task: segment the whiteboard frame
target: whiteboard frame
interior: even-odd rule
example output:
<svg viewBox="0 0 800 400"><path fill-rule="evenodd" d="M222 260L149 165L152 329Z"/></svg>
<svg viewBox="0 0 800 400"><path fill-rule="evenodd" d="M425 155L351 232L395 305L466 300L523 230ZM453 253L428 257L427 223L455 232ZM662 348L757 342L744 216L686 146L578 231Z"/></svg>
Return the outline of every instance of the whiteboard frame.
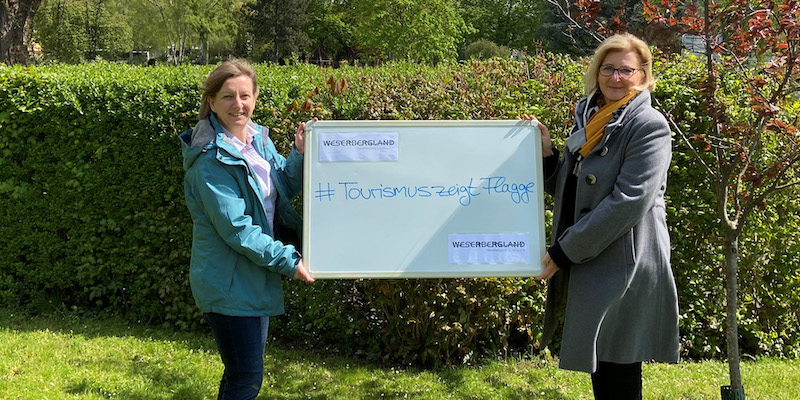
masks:
<svg viewBox="0 0 800 400"><path fill-rule="evenodd" d="M303 263L315 279L404 278L506 277L521 277L538 276L542 271L541 261L545 253L544 189L541 141L538 126L527 120L401 120L355 121L327 120L323 121L312 121L307 124L303 176ZM341 235L334 237L319 235L312 229L317 216L323 215L314 199L314 185L321 183L316 180L326 166L338 164L343 162L320 162L318 136L328 133L374 132L398 132L401 146L404 142L403 138L427 129L455 130L462 128L475 128L505 132L505 138L521 134L525 135L533 145L533 154L529 164L531 169L526 174L533 174L536 183L533 192L535 201L528 207L532 214L533 224L530 228L529 261L525 263L454 264L440 261L436 265L418 266L400 265L402 260L388 266L361 265L367 263L347 261L349 265L332 267L321 258L316 260L315 241L339 241L343 244L364 243L375 238L376 232L364 232L363 236ZM357 173L360 162L348 162ZM343 258L351 255L344 251ZM511 231L498 233L516 233Z"/></svg>

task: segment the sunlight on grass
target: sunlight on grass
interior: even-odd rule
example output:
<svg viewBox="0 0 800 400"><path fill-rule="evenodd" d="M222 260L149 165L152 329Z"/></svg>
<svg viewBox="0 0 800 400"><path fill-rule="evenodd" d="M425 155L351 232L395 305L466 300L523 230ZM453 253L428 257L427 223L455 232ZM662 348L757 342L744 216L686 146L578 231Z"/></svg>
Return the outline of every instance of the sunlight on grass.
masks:
<svg viewBox="0 0 800 400"><path fill-rule="evenodd" d="M175 400L214 399L222 367L213 341L207 334L179 332L130 324L118 319L92 319L60 314L33 318L0 311L0 399L120 399L131 400L170 399ZM489 361L478 367L445 368L434 370L371 365L355 359L332 356L319 352L281 348L277 345L267 345L264 382L260 399L592 399L590 378L587 374L560 370L554 361L534 360ZM647 364L644 369L645 380L644 397L648 399L719 399L719 386L727 383L727 364L719 361L681 363L677 365ZM767 359L754 362L745 362L742 367L748 399L795 399L794 394L800 392L800 361Z"/></svg>

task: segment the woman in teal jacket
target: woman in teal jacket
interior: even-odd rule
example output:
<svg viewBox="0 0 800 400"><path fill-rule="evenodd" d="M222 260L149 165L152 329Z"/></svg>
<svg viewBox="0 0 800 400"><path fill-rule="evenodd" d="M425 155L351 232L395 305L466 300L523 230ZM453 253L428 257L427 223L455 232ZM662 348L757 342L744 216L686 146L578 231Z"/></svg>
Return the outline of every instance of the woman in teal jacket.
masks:
<svg viewBox="0 0 800 400"><path fill-rule="evenodd" d="M184 185L186 202L193 220L193 239L190 266L190 281L194 298L212 329L225 369L219 387L218 399L254 399L259 392L263 375L263 356L270 316L284 313L281 275L312 282L313 278L305 268L301 257L294 245L281 242L276 234L285 232L299 236L302 226L300 217L289 203L301 191L305 124L301 123L295 136L295 142L288 159L281 156L268 136L268 130L250 121L258 94L257 77L253 67L243 60L231 60L222 64L211 73L205 82L198 122L194 129L184 132L181 136L185 172Z"/></svg>

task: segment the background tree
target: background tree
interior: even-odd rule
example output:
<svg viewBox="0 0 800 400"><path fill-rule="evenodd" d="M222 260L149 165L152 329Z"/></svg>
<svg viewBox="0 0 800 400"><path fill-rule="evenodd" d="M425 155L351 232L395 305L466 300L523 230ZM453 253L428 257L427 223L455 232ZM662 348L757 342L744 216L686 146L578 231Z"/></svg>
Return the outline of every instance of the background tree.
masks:
<svg viewBox="0 0 800 400"><path fill-rule="evenodd" d="M0 63L13 64L29 64L28 47L31 37L34 17L41 4L42 0L0 0Z"/></svg>
<svg viewBox="0 0 800 400"><path fill-rule="evenodd" d="M119 8L122 3L115 0L45 0L35 18L35 36L42 46L46 58L72 63L94 59L98 56L113 59L133 49L133 31Z"/></svg>
<svg viewBox="0 0 800 400"><path fill-rule="evenodd" d="M169 58L175 64L183 63L188 49L194 44L202 45L207 55L208 42L209 37L222 31L234 31L236 26L234 22L236 18L236 0L146 0L150 8L149 12L155 14L160 23L154 23L152 14L145 20L150 22L150 29L159 29L166 35ZM147 13L147 7L140 10Z"/></svg>
<svg viewBox="0 0 800 400"><path fill-rule="evenodd" d="M498 45L516 49L522 49L533 44L536 28L541 22L541 5L544 1L514 0L461 0L460 7L466 24L475 30L466 36L466 42L470 44L482 39L490 41Z"/></svg>
<svg viewBox="0 0 800 400"><path fill-rule="evenodd" d="M665 109L674 131L702 166L711 183L720 230L724 243L726 280L727 322L726 336L731 390L744 396L739 363L738 304L738 278L740 251L740 240L754 212L770 206L768 202L777 192L800 184L797 167L800 160L797 106L800 76L800 5L795 1L753 1L735 0L724 2L708 0L680 4L672 0L665 0L658 3L644 2L646 16L649 22L662 25L679 32L697 35L703 38L705 45L705 72L697 88L702 114L694 116L690 114L677 115Z"/></svg>
<svg viewBox="0 0 800 400"><path fill-rule="evenodd" d="M690 109L676 104L658 104L681 141L706 174L710 185L712 207L715 211L724 249L726 285L726 340L731 385L722 387L723 398L744 398L740 367L738 321L738 278L741 239L750 219L760 210L770 207L769 201L777 192L800 185L797 168L800 157L799 135L797 127L800 83L800 5L795 1L704 0L684 2L669 0L654 2L647 0L643 2L643 12L647 22L677 37L681 34L692 34L701 37L706 48L703 53L705 69L697 82L696 95L699 108ZM602 13L599 4L584 0L579 0L559 9L575 28L601 40L604 36L627 28L623 19L604 20L598 17ZM579 10L568 16L567 9ZM664 43L669 48L674 48L674 44Z"/></svg>
<svg viewBox="0 0 800 400"><path fill-rule="evenodd" d="M356 18L355 30L357 42L361 50L370 54L379 62L383 59L392 58L428 63L434 63L446 60L456 60L458 45L462 43L465 35L471 31L458 11L456 3L450 0L359 0L351 2Z"/></svg>
<svg viewBox="0 0 800 400"><path fill-rule="evenodd" d="M640 2L630 0L545 0L549 7L545 7L542 11L544 15L536 34L544 41L546 49L561 52L566 51L578 55L586 55L592 52L598 43L615 32L631 32L643 37L644 24Z"/></svg>
<svg viewBox="0 0 800 400"><path fill-rule="evenodd" d="M255 2L246 6L249 10L246 15L247 29L252 35L253 42L253 59L264 61L280 62L287 58L295 57L299 58L308 51L309 39L304 29L308 20L307 11L310 0L256 0Z"/></svg>
<svg viewBox="0 0 800 400"><path fill-rule="evenodd" d="M235 32L237 28L236 19L242 4L233 0L212 0L207 2L201 1L197 5L208 7L199 12L193 13L188 17L189 24L198 35L201 52L197 62L204 65L209 63L212 39L222 42L231 43L232 36L225 34L219 35L223 32Z"/></svg>
<svg viewBox="0 0 800 400"><path fill-rule="evenodd" d="M357 54L352 14L349 10L349 2L345 0L334 1L328 0L311 0L308 9L308 21L305 30L310 42L309 62L319 62L324 57L330 60L335 64L340 60L354 60Z"/></svg>
<svg viewBox="0 0 800 400"><path fill-rule="evenodd" d="M68 0L46 0L42 5L35 18L36 36L42 45L45 57L69 63L76 63L82 60L87 40L84 29L82 6L78 1Z"/></svg>
<svg viewBox="0 0 800 400"><path fill-rule="evenodd" d="M146 0L157 13L158 19L161 23L156 25L157 29L161 29L166 35L169 55L169 59L175 64L179 64L183 62L185 54L187 40L192 32L190 28L189 16L195 11L193 8L193 0Z"/></svg>
<svg viewBox="0 0 800 400"><path fill-rule="evenodd" d="M133 38L133 48L137 50L164 51L169 47L170 42L167 36L167 30L160 26L163 21L161 17L153 7L149 0L129 0L121 3L120 12L128 23L134 33Z"/></svg>

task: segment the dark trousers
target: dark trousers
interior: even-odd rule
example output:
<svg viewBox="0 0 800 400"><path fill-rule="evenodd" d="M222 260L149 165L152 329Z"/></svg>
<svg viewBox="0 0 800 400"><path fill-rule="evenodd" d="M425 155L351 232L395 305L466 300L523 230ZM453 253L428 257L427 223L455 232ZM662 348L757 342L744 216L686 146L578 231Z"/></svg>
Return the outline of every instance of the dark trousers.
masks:
<svg viewBox="0 0 800 400"><path fill-rule="evenodd" d="M596 372L591 375L594 395L596 400L642 400L642 362L630 364L619 364L600 361Z"/></svg>
<svg viewBox="0 0 800 400"><path fill-rule="evenodd" d="M269 317L236 317L207 312L204 317L212 329L221 358L225 368L219 387L218 400L254 400L259 393L263 378L263 360L269 321Z"/></svg>

